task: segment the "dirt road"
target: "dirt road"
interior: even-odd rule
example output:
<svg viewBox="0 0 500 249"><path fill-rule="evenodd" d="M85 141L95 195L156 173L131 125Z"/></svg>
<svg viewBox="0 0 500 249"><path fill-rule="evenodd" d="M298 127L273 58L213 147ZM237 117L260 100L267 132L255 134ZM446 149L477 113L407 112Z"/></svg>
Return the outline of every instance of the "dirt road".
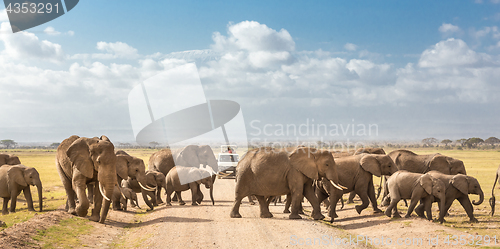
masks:
<svg viewBox="0 0 500 249"><path fill-rule="evenodd" d="M283 206L271 206L271 211L275 217L268 219L259 218L259 205L249 205L246 198L241 206L240 212L243 218L239 219L230 219L229 215L234 198L234 180L226 179L218 179L215 184L215 207L208 200L208 191L204 190L205 200L200 206L190 206L190 192L183 192L183 198L188 204L181 206L174 202L172 207L161 206L154 211L141 217L141 222L121 236L124 247L162 248L272 248L301 247L300 244L314 243L314 241L307 241L308 238L313 239L317 237L315 247L336 243L329 238L345 238L343 244L350 244L347 240L348 235L340 230L329 227L325 224L308 219L298 220L289 220L287 214L282 214ZM340 246L340 248L352 248L356 246ZM343 242L337 239L338 244Z"/></svg>

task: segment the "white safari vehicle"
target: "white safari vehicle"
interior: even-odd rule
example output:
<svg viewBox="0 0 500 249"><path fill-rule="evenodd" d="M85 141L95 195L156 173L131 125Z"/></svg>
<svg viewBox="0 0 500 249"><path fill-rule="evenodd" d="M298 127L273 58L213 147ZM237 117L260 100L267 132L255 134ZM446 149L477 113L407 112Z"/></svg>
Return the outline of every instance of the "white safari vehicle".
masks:
<svg viewBox="0 0 500 249"><path fill-rule="evenodd" d="M235 174L236 168L237 165L239 160L239 156L236 152L237 146L235 145L221 145L221 151L218 156L218 160L219 178L235 178Z"/></svg>

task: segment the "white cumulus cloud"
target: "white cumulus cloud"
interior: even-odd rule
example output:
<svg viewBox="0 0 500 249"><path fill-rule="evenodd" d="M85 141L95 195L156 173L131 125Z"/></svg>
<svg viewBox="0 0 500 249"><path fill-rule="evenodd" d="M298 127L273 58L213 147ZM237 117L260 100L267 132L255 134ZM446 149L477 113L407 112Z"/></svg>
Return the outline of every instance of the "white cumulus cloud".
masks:
<svg viewBox="0 0 500 249"><path fill-rule="evenodd" d="M357 47L355 44L350 43L346 43L344 46L345 49L349 51L356 51Z"/></svg>
<svg viewBox="0 0 500 249"><path fill-rule="evenodd" d="M97 43L97 49L103 51L108 52L104 54L93 54L92 57L98 59L114 59L118 58L123 59L135 59L139 57L137 49L136 49L125 43L121 42L110 43L101 41Z"/></svg>
<svg viewBox="0 0 500 249"><path fill-rule="evenodd" d="M428 67L435 67L458 66L474 66L480 64L489 63L490 59L490 56L481 53L477 53L468 47L468 46L463 40L451 38L444 41L442 41L436 44L431 48L424 51L421 56L418 65L423 68Z"/></svg>

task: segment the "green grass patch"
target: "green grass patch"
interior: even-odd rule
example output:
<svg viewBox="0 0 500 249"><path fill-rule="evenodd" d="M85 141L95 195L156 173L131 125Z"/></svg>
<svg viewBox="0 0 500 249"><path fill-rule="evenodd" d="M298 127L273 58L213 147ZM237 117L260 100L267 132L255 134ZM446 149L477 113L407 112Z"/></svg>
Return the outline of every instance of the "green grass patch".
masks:
<svg viewBox="0 0 500 249"><path fill-rule="evenodd" d="M42 244L42 248L69 248L83 245L81 241L77 238L83 234L89 234L93 226L88 223L92 222L83 218L74 217L67 219L63 220L57 225L52 226L45 230L40 230L37 235L32 238Z"/></svg>

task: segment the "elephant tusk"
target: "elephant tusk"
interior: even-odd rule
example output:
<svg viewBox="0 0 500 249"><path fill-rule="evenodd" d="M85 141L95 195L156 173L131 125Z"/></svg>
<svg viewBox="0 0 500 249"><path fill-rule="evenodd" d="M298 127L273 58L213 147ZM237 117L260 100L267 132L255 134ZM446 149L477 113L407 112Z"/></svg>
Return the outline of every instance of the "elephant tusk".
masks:
<svg viewBox="0 0 500 249"><path fill-rule="evenodd" d="M147 187L143 186L138 180L138 184L139 182L140 187L147 191L156 191L156 186L154 189L152 188Z"/></svg>
<svg viewBox="0 0 500 249"><path fill-rule="evenodd" d="M105 199L105 200L110 201L112 201L103 193L101 183L99 183L99 189L102 195Z"/></svg>
<svg viewBox="0 0 500 249"><path fill-rule="evenodd" d="M330 179L331 184L336 188L340 190L343 190L341 187L336 184L331 180Z"/></svg>
<svg viewBox="0 0 500 249"><path fill-rule="evenodd" d="M348 189L348 188L339 184L337 185L339 186L343 189Z"/></svg>

